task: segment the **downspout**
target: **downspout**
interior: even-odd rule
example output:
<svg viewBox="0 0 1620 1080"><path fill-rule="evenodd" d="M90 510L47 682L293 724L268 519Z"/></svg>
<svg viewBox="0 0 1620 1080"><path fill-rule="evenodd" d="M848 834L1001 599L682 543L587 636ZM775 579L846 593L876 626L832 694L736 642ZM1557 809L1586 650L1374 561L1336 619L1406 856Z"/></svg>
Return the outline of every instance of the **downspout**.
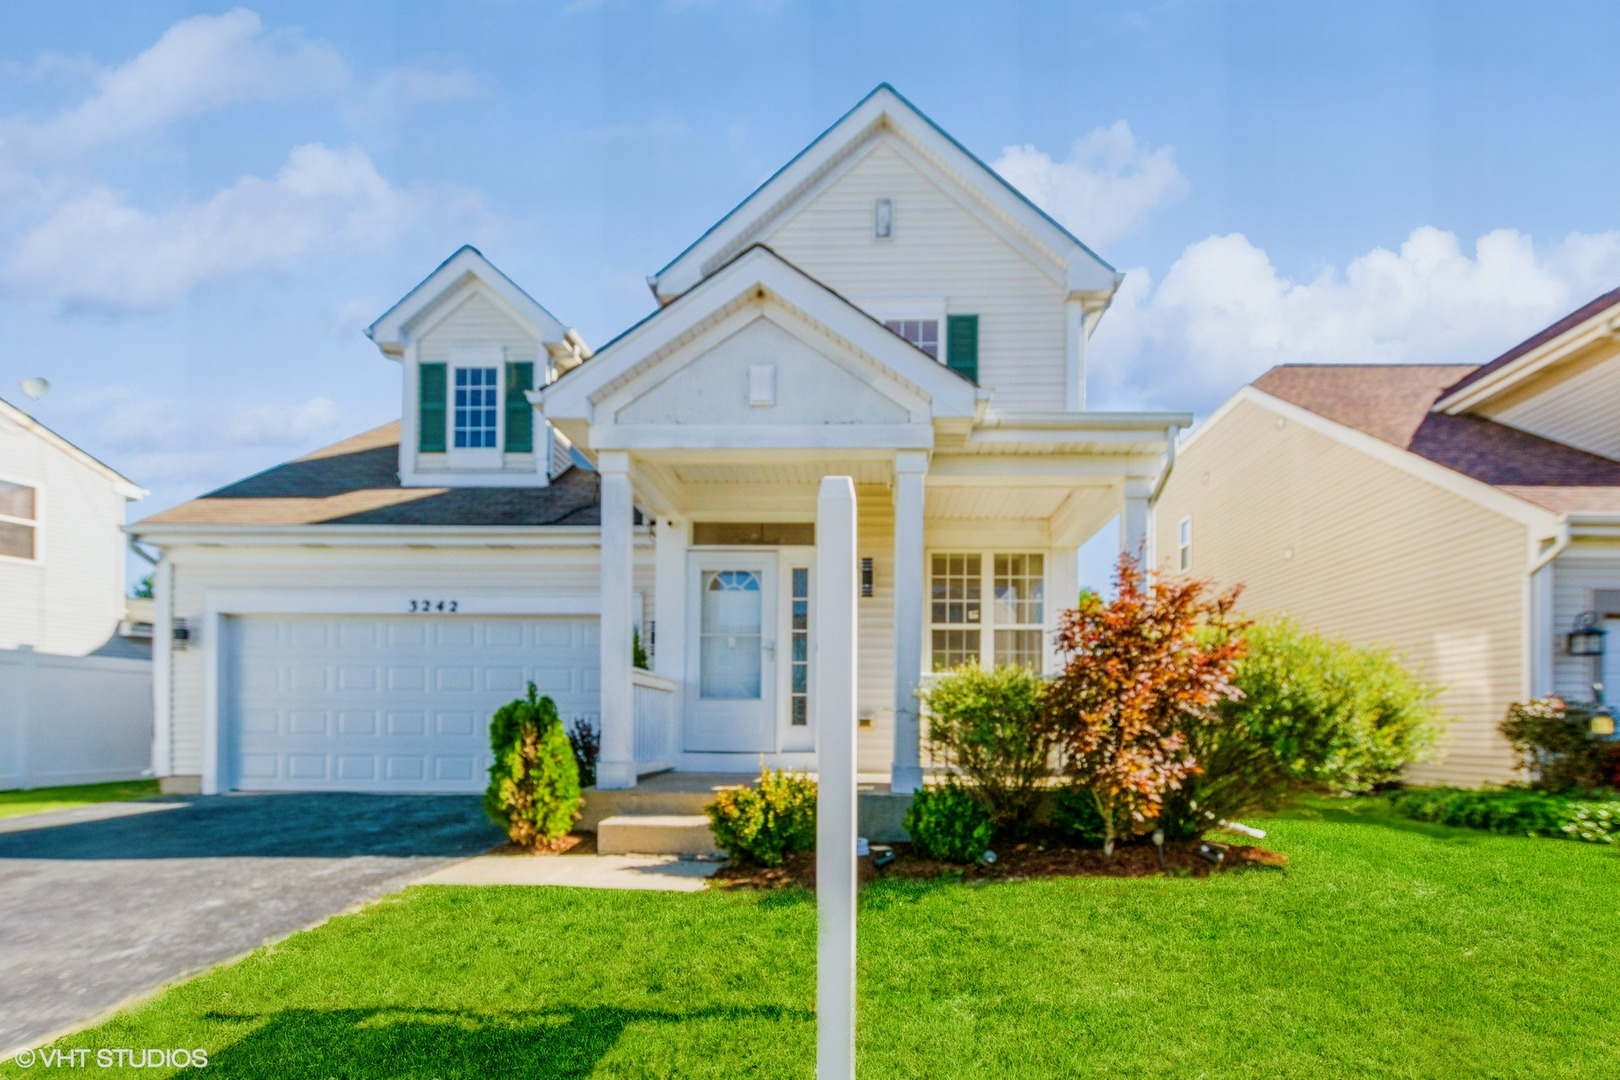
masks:
<svg viewBox="0 0 1620 1080"><path fill-rule="evenodd" d="M1176 462L1177 444L1181 425L1172 423L1167 429L1167 457L1166 462L1156 482L1150 498L1150 506L1156 502L1163 488L1167 482Z"/></svg>

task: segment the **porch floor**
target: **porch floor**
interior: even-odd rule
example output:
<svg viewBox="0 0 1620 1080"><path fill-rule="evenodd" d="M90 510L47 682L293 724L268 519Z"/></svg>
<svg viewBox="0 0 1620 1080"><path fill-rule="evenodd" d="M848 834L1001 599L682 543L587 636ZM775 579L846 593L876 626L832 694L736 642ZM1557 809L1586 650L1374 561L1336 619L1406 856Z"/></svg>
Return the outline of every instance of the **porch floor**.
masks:
<svg viewBox="0 0 1620 1080"><path fill-rule="evenodd" d="M669 771L641 776L635 788L614 790L585 789L583 815L576 824L577 831L596 832L601 820L618 815L701 815L719 790L752 784L758 772L730 773ZM900 824L912 796L891 793L888 772L857 774L860 832L877 843L907 839Z"/></svg>

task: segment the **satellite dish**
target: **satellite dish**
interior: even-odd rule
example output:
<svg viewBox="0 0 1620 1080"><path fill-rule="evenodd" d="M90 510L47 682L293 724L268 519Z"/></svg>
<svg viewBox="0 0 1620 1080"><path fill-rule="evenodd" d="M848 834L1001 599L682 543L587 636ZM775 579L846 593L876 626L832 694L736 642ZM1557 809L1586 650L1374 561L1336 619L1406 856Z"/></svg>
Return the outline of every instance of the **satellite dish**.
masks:
<svg viewBox="0 0 1620 1080"><path fill-rule="evenodd" d="M21 390L32 402L36 402L48 393L51 387L49 381L41 377L30 377L21 381L20 386Z"/></svg>

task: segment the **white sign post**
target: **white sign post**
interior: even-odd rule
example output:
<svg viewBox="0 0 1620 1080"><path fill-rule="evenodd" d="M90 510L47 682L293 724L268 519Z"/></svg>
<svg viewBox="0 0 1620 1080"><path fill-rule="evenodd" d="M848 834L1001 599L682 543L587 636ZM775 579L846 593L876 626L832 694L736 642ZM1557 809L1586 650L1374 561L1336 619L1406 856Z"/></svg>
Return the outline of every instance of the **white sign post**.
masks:
<svg viewBox="0 0 1620 1080"><path fill-rule="evenodd" d="M855 1047L857 761L856 668L857 633L856 506L852 478L831 475L822 479L817 507L815 616L818 623L814 704L817 718L818 782L816 857L818 927L817 976L817 1080L853 1080Z"/></svg>

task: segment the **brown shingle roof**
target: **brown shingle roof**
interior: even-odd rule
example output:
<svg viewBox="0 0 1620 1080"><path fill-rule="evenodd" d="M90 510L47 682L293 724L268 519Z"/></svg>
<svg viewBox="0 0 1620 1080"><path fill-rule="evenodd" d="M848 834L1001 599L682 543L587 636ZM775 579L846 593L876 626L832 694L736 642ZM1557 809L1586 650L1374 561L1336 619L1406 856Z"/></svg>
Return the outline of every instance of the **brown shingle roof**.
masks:
<svg viewBox="0 0 1620 1080"><path fill-rule="evenodd" d="M1620 462L1473 415L1450 415L1430 411L1433 403L1457 383L1458 376L1476 369L1455 365L1284 365L1271 369L1254 382L1255 388L1555 512L1620 511Z"/></svg>
<svg viewBox="0 0 1620 1080"><path fill-rule="evenodd" d="M1608 308L1620 303L1620 287L1595 299L1507 351L1495 359L1471 371L1445 390L1448 395L1483 378Z"/></svg>
<svg viewBox="0 0 1620 1080"><path fill-rule="evenodd" d="M398 480L399 423L395 421L146 518L140 524L231 525L549 526L599 524L597 474L577 467L564 472L547 487L503 488L405 488Z"/></svg>

